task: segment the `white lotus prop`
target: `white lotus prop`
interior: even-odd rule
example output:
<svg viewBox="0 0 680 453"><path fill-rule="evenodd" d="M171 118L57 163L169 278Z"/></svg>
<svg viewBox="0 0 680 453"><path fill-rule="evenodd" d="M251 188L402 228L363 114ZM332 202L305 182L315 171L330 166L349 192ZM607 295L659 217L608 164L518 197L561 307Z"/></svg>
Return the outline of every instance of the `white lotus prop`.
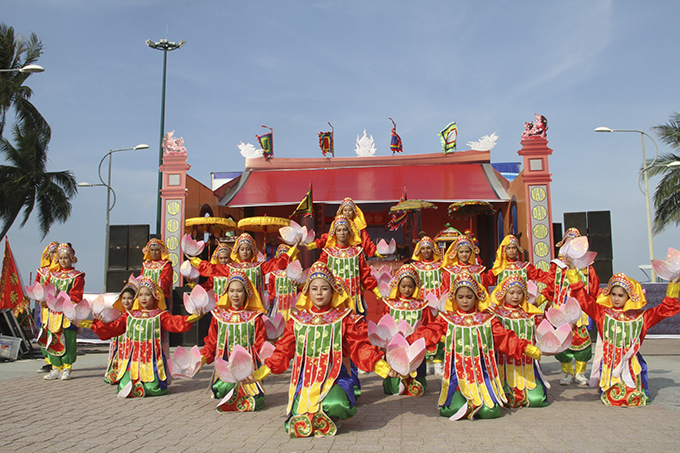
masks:
<svg viewBox="0 0 680 453"><path fill-rule="evenodd" d="M438 298L434 293L428 293L425 299L427 305L431 310L433 315L437 315L440 312L446 311L445 310L446 303L450 292L446 292Z"/></svg>
<svg viewBox="0 0 680 453"><path fill-rule="evenodd" d="M267 333L267 337L271 340L275 340L279 338L282 334L285 328L286 323L285 319L281 313L278 313L271 319L265 315L263 315L263 319Z"/></svg>
<svg viewBox="0 0 680 453"><path fill-rule="evenodd" d="M215 307L215 295L212 289L206 292L204 288L197 284L190 293L184 293L184 306L188 313L198 315L206 313L213 310Z"/></svg>
<svg viewBox="0 0 680 453"><path fill-rule="evenodd" d="M315 238L315 234L314 230L307 231L306 226L301 226L295 221L291 220L290 226L286 226L279 229L280 236L286 244L290 245L301 244L305 246L312 243Z"/></svg>
<svg viewBox="0 0 680 453"><path fill-rule="evenodd" d="M667 257L665 261L661 260L652 260L651 262L654 272L662 278L669 281L673 280L680 275L680 251L672 248L669 248L667 252Z"/></svg>
<svg viewBox="0 0 680 453"><path fill-rule="evenodd" d="M397 334L392 338L387 347L386 360L392 369L399 374L403 376L407 376L416 370L422 362L426 353L426 344L424 339L418 339L413 344L409 345L405 338L401 334Z"/></svg>
<svg viewBox="0 0 680 453"><path fill-rule="evenodd" d="M275 346L271 343L267 341L265 341L258 355L259 355L260 360L263 361L272 356L272 355L275 350Z"/></svg>
<svg viewBox="0 0 680 453"><path fill-rule="evenodd" d="M252 357L245 348L237 344L230 354L228 362L220 358L215 358L215 371L217 375L222 381L230 383L237 383L242 381L249 376L254 370L253 361ZM217 407L221 406L231 398L237 385L218 403Z"/></svg>
<svg viewBox="0 0 680 453"><path fill-rule="evenodd" d="M73 324L77 326L82 320L88 319L91 313L91 303L87 299L83 299L76 304L68 303L63 303L63 313Z"/></svg>
<svg viewBox="0 0 680 453"><path fill-rule="evenodd" d="M527 283L528 296L527 301L530 304L534 304L535 301L540 294L539 288L533 280L528 280Z"/></svg>
<svg viewBox="0 0 680 453"><path fill-rule="evenodd" d="M381 348L386 348L391 340L398 332L398 328L394 319L388 313L381 318L377 324L369 320L368 325L368 336L369 340L372 344Z"/></svg>
<svg viewBox="0 0 680 453"><path fill-rule="evenodd" d="M197 241L193 239L190 234L185 234L182 238L181 243L181 247L184 254L188 256L194 257L200 255L204 249L205 243L204 241Z"/></svg>
<svg viewBox="0 0 680 453"><path fill-rule="evenodd" d="M572 326L582 317L582 310L577 300L572 297L568 297L566 302L558 308L554 307L549 308L546 312L546 318L551 324L557 328L565 324Z"/></svg>
<svg viewBox="0 0 680 453"><path fill-rule="evenodd" d="M190 280L196 280L200 275L197 269L192 266L189 260L185 260L180 267L180 274L184 277Z"/></svg>
<svg viewBox="0 0 680 453"><path fill-rule="evenodd" d="M408 337L412 334L421 326L422 322L420 321L416 322L412 327L406 320L403 320L397 323L397 327L398 333L401 333L404 337Z"/></svg>
<svg viewBox="0 0 680 453"><path fill-rule="evenodd" d="M389 244L383 239L380 240L377 245L377 251L380 255L384 256L388 256L396 253L396 242L394 238L392 238L389 243Z"/></svg>
<svg viewBox="0 0 680 453"><path fill-rule="evenodd" d="M579 269L586 269L593 263L597 255L597 252L592 252L588 250L589 247L588 238L584 236L568 240L560 249L560 254L564 257L568 256L571 259L573 266Z"/></svg>
<svg viewBox="0 0 680 453"><path fill-rule="evenodd" d="M91 304L92 313L94 317L102 320L103 322L108 323L112 322L121 316L121 312L105 302L104 296L100 294L95 299Z"/></svg>
<svg viewBox="0 0 680 453"><path fill-rule="evenodd" d="M46 300L49 294L53 297L56 296L57 291L55 286L49 282L42 286L39 282L35 282L33 285L26 287L26 294L29 298L39 302L47 301Z"/></svg>
<svg viewBox="0 0 680 453"><path fill-rule="evenodd" d="M194 346L188 351L183 346L178 346L174 352L171 359L168 362L169 371L172 377L178 379L192 379L201 368L202 359L198 346Z"/></svg>
<svg viewBox="0 0 680 453"><path fill-rule="evenodd" d="M73 305L68 294L64 291L60 291L56 296L56 297L48 293L45 301L48 307L53 311L59 313L64 313L64 308L68 305Z"/></svg>
<svg viewBox="0 0 680 453"><path fill-rule="evenodd" d="M294 261L289 263L286 269L286 276L290 279L296 283L300 284L304 284L307 278L309 273L309 269L303 270L302 266L299 260Z"/></svg>
<svg viewBox="0 0 680 453"><path fill-rule="evenodd" d="M573 338L572 327L568 324L563 324L555 330L548 320L543 320L536 329L536 346L540 349L543 354L553 355L564 351L570 346Z"/></svg>

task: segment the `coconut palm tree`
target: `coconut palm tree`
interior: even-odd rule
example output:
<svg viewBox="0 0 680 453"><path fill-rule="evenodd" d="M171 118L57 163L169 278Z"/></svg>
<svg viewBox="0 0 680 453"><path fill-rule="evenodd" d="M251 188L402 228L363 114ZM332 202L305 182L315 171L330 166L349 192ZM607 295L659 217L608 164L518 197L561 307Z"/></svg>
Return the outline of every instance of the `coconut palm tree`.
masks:
<svg viewBox="0 0 680 453"><path fill-rule="evenodd" d="M671 117L668 123L659 125L652 128L659 138L665 143L679 151L675 153L662 154L654 161L648 160L648 176L664 175L655 190L653 199L655 207L654 230L655 234L662 231L671 224L680 225L680 115L676 111Z"/></svg>
<svg viewBox="0 0 680 453"><path fill-rule="evenodd" d="M54 222L64 223L71 214L71 200L77 192L76 179L71 171L46 172L47 150L50 139L50 129L38 127L28 118L12 126L14 145L0 136L0 151L8 165L0 165L0 218L4 222L0 236L1 241L23 209L23 218L21 228L25 225L32 211L37 207L40 230L44 238Z"/></svg>
<svg viewBox="0 0 680 453"><path fill-rule="evenodd" d="M31 74L18 72L0 72L0 137L2 137L7 123L7 114L14 109L18 123L29 117L32 122L40 127L48 127L44 119L30 101L32 90L23 84ZM27 65L36 63L42 52L42 44L35 33L31 33L30 37L27 39L20 35L15 36L13 28L0 22L0 69L19 69Z"/></svg>

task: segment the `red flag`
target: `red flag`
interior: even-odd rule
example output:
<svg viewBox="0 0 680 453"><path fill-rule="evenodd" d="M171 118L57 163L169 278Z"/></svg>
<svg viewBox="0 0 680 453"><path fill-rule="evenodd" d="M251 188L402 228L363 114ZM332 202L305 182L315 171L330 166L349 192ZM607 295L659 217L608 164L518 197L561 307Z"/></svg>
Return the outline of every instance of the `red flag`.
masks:
<svg viewBox="0 0 680 453"><path fill-rule="evenodd" d="M23 285L12 253L7 238L4 254L2 269L0 276L0 308L11 308L16 316L28 309L29 305L29 301L24 294Z"/></svg>

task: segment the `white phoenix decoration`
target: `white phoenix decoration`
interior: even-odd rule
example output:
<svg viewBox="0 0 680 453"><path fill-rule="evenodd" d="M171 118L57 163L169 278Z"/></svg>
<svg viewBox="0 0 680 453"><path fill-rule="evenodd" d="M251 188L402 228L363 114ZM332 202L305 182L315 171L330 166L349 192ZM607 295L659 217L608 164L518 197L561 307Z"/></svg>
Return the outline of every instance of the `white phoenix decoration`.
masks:
<svg viewBox="0 0 680 453"><path fill-rule="evenodd" d="M240 153L243 157L250 158L255 158L262 157L263 153L263 149L257 149L250 143L244 144L242 141L238 146Z"/></svg>
<svg viewBox="0 0 680 453"><path fill-rule="evenodd" d="M492 133L494 134L484 136L479 139L479 141L471 141L467 143L471 150L483 151L490 150L496 145L496 141L498 137L496 133Z"/></svg>
<svg viewBox="0 0 680 453"><path fill-rule="evenodd" d="M364 128L363 135L361 138L357 134L356 147L355 151L358 156L363 157L368 157L374 155L377 149L375 148L373 136L368 137Z"/></svg>

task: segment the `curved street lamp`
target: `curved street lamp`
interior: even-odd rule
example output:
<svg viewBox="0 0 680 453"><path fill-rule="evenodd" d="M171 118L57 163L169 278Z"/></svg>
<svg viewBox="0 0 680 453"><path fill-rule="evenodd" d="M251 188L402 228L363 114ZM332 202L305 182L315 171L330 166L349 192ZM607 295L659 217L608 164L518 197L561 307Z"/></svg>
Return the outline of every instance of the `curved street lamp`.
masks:
<svg viewBox="0 0 680 453"><path fill-rule="evenodd" d="M0 69L0 72L14 72L29 73L29 74L33 73L37 73L44 72L45 70L42 66L30 64L18 69Z"/></svg>
<svg viewBox="0 0 680 453"><path fill-rule="evenodd" d="M644 191L642 191L646 198L647 221L648 227L648 237L650 258L650 262L654 260L654 254L653 235L651 211L651 205L648 186L648 169L654 165L658 156L658 145L652 136L642 130L614 129L606 127L598 127L593 131L598 132L632 132L641 134L642 143L643 165L641 172L644 178ZM656 153L655 157L649 165L647 164L645 146L645 136L650 137L656 148ZM650 281L654 283L656 282L656 275L652 268ZM638 187L639 185L639 177L638 179Z"/></svg>

